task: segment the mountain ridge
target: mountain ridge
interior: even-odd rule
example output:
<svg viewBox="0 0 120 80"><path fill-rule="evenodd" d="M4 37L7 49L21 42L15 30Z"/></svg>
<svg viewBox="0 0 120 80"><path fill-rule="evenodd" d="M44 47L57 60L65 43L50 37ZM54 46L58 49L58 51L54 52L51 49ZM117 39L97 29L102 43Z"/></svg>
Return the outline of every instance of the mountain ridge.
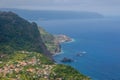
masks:
<svg viewBox="0 0 120 80"><path fill-rule="evenodd" d="M46 47L43 42L40 35L37 24L34 22L31 23L15 14L16 13L10 12L0 12L0 45L1 45L0 49L1 53L3 50L3 53L7 53L4 51L9 51L10 49L14 51L15 50L22 50L41 52L45 54L45 55L50 57L50 53L46 48Z"/></svg>

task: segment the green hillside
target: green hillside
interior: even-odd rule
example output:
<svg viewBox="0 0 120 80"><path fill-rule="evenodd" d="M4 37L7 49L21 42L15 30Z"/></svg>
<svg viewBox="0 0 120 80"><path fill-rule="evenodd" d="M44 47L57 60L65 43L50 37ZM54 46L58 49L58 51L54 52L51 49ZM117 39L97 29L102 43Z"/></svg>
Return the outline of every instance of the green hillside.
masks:
<svg viewBox="0 0 120 80"><path fill-rule="evenodd" d="M57 64L54 63L50 52L48 50L46 46L47 44L51 45L52 44L53 36L47 33L47 35L42 33L43 32L39 32L37 24L33 22L34 23L31 23L20 17L14 13L10 12L0 12L0 80L89 80L89 78L88 77L83 75L71 67L69 66ZM45 37L44 39L42 38ZM50 36L47 36L48 35Z"/></svg>
<svg viewBox="0 0 120 80"><path fill-rule="evenodd" d="M40 35L37 24L33 22L34 23L31 23L22 18L15 14L11 12L0 12L0 54L10 53L16 51L24 50L25 51L32 51L44 53L44 54L49 55L49 53L46 48L40 36Z"/></svg>
<svg viewBox="0 0 120 80"><path fill-rule="evenodd" d="M46 46L49 51L53 54L59 53L61 51L61 47L59 43L58 44L58 40L57 42L54 35L53 37L53 35L49 33L41 27L39 27L39 32L40 30L41 37Z"/></svg>
<svg viewBox="0 0 120 80"><path fill-rule="evenodd" d="M8 56L3 59L0 59L0 80L89 80L89 78L81 74L72 68L73 67L68 66L55 64L46 57L39 53L33 52L21 51L17 51L19 52L14 52L14 53Z"/></svg>

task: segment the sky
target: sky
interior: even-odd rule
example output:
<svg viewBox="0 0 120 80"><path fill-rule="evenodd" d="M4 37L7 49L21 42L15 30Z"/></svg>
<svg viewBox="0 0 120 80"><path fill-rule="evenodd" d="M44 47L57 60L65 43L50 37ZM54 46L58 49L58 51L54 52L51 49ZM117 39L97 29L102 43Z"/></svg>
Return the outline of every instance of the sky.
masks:
<svg viewBox="0 0 120 80"><path fill-rule="evenodd" d="M15 8L22 9L37 10L65 10L78 11L82 11L95 12L100 13L106 15L120 15L120 0L0 0L0 8Z"/></svg>

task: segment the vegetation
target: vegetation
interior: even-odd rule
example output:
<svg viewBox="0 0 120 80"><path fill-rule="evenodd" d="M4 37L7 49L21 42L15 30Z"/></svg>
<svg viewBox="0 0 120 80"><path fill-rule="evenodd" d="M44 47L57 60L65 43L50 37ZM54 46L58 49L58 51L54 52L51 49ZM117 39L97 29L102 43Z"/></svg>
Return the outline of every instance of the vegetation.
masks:
<svg viewBox="0 0 120 80"><path fill-rule="evenodd" d="M0 65L0 79L3 80L49 80L47 79L52 80L89 80L89 78L81 74L77 71L72 68L72 67L64 65L61 65L55 64L48 58L39 53L33 52L22 51L18 51L14 53L10 55L9 55L0 61L1 62Z"/></svg>
<svg viewBox="0 0 120 80"><path fill-rule="evenodd" d="M69 66L54 64L54 62L50 59L53 59L49 56L51 55L47 50L46 46L44 45L48 45L48 44L53 46L52 44L53 36L45 32L44 30L40 31L42 34L42 35L40 34L36 23L30 23L17 15L11 12L0 12L0 80L89 80L89 78L83 75L75 70ZM50 50L53 48L49 48Z"/></svg>
<svg viewBox="0 0 120 80"><path fill-rule="evenodd" d="M2 60L1 59L0 68L0 79L3 80L14 80L12 79L18 80L16 79L21 80L21 79L24 80L33 80L35 79L40 80L42 78L46 79L44 78L46 77L47 79L50 73L50 69L51 71L52 66L54 66L53 62L46 57L39 53L33 52L19 51L14 53L10 55L9 55Z"/></svg>
<svg viewBox="0 0 120 80"><path fill-rule="evenodd" d="M40 30L41 37L46 46L49 51L53 54L60 52L61 48L60 44L55 40L55 36L54 36L43 29L44 28L39 27L39 32Z"/></svg>
<svg viewBox="0 0 120 80"><path fill-rule="evenodd" d="M44 53L46 52L47 54L47 49L45 47L45 45L44 45L40 36L38 28L36 23L32 22L34 23L31 23L27 21L15 14L11 12L0 12L0 53L4 53L3 54L7 53L11 53L15 51L21 50L30 51L40 52Z"/></svg>
<svg viewBox="0 0 120 80"><path fill-rule="evenodd" d="M89 80L91 79L81 74L76 70L74 69L70 66L60 64L55 66L54 66L52 70L52 72L56 75L54 77L58 78L62 78L62 80Z"/></svg>

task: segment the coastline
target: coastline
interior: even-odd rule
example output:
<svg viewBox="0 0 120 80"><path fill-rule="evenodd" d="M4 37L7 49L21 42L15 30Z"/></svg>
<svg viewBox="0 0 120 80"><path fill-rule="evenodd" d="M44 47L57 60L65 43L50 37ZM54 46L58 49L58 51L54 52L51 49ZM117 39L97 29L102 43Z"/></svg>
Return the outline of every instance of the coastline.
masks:
<svg viewBox="0 0 120 80"><path fill-rule="evenodd" d="M70 43L75 42L75 39L73 38L71 38L71 41L65 42L62 43Z"/></svg>
<svg viewBox="0 0 120 80"><path fill-rule="evenodd" d="M62 49L61 52L57 53L56 52L53 56L52 54L53 57L64 53L64 51Z"/></svg>
<svg viewBox="0 0 120 80"><path fill-rule="evenodd" d="M75 42L75 39L73 38L70 39L72 40L67 42L65 41L60 43L59 45L69 43ZM57 53L53 54L53 57L64 53L63 49L61 49L61 51Z"/></svg>

